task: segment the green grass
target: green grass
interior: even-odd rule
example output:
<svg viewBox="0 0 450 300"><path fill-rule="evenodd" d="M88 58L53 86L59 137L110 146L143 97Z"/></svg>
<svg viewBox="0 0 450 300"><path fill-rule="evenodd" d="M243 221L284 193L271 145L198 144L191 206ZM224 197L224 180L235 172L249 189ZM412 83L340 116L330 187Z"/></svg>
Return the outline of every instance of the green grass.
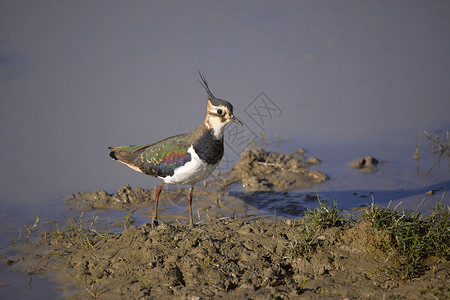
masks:
<svg viewBox="0 0 450 300"><path fill-rule="evenodd" d="M403 279L411 279L420 275L426 270L430 268L429 262L431 258L446 260L450 260L450 208L439 202L433 210L432 214L424 218L421 213L404 210L400 210L396 208L382 208L375 204L365 208L361 216L361 220L369 221L373 227L382 232L386 233L388 237L382 250L386 252L389 256L389 260L388 265L385 269L389 275Z"/></svg>
<svg viewBox="0 0 450 300"><path fill-rule="evenodd" d="M65 240L70 240L72 244L79 248L96 250L93 244L99 238L107 238L111 235L100 231L94 226L98 217L94 213L90 220L86 221L83 212L79 217L73 216L68 219L66 227L62 228L56 224L56 228L50 231L45 230L41 231L38 225L40 218L36 217L34 224L29 226L24 225L26 233L25 239L25 243L27 243L33 234L41 234L44 241L51 241L56 244L60 244ZM21 241L22 237L22 228L19 228L19 235L16 241L11 232L11 244ZM131 211L128 217L134 211ZM128 224L124 222L124 226Z"/></svg>
<svg viewBox="0 0 450 300"><path fill-rule="evenodd" d="M128 214L123 217L122 222L125 230L126 229L133 223L133 221L132 214L138 210L139 209L135 208L132 207L129 212Z"/></svg>
<svg viewBox="0 0 450 300"><path fill-rule="evenodd" d="M24 226L27 233L27 235L25 239L25 243L27 243L28 242L30 237L35 230L37 230L38 224L40 220L38 216L37 215L34 224L29 226L25 225L22 226ZM19 231L19 235L16 241L15 238L14 240L13 233L10 234L10 243L13 244L13 243L21 241L22 235L22 229L20 226Z"/></svg>
<svg viewBox="0 0 450 300"><path fill-rule="evenodd" d="M408 280L419 276L427 270L432 269L441 262L450 260L450 207L443 204L444 194L441 201L436 205L429 216L424 217L417 209L413 212L392 207L382 207L374 203L362 209L359 215L359 222L368 222L371 226L382 234L381 250L386 254L386 264L379 269L390 277ZM324 202L318 199L318 207L305 211L305 217L301 226L292 227L291 238L286 241L279 241L280 245L293 257L300 257L310 260L322 244L319 237L327 230L331 228L350 227L355 225L353 217L344 218L335 201L331 200ZM94 213L90 219L85 220L83 213L78 217L73 217L68 220L68 226L62 229L57 226L53 231L44 233L44 238L57 244L68 241L79 249L90 251L96 251L95 244L100 239L109 237L111 233L102 233L94 227L97 217ZM25 243L37 229L39 218L36 219L33 225L25 226L26 238ZM135 211L131 210L123 220L124 227L129 227L131 220L131 214ZM170 229L172 238L175 238L176 227L166 224ZM51 255L67 255L71 253L59 252ZM203 264L208 265L210 259L204 259ZM30 266L29 270L34 274L34 269ZM158 230L157 235L162 234Z"/></svg>
<svg viewBox="0 0 450 300"><path fill-rule="evenodd" d="M285 243L279 242L293 257L302 257L308 260L312 257L312 255L316 250L319 245L319 241L318 239L320 231L329 228L342 226L348 222L343 218L341 211L338 210L336 202L330 200L326 202L322 202L318 196L318 201L319 205L312 210L308 208L305 214L305 226L301 232L292 232L292 239Z"/></svg>
<svg viewBox="0 0 450 300"><path fill-rule="evenodd" d="M302 233L292 232L293 237L288 242L284 243L279 240L279 244L289 253L294 257L301 257L307 260L310 260L318 245L318 236L313 230L305 229Z"/></svg>
<svg viewBox="0 0 450 300"><path fill-rule="evenodd" d="M319 206L315 207L313 210L309 209L305 212L305 216L308 224L313 228L318 230L318 228L323 229L340 226L344 225L345 221L343 216L341 212L337 209L337 205L335 201L331 204L331 200L324 203L318 197Z"/></svg>
<svg viewBox="0 0 450 300"><path fill-rule="evenodd" d="M103 237L107 237L102 234L96 229L95 230L94 224L98 217L93 214L91 220L86 225L84 222L84 216L82 212L79 218L74 216L70 219L68 219L68 226L65 232L65 237L71 240L72 244L73 244L79 248L86 250L91 249L95 251L96 250L93 245L95 242L95 236Z"/></svg>
<svg viewBox="0 0 450 300"><path fill-rule="evenodd" d="M450 207L438 203L429 216L425 217L417 210L412 212L389 207L381 207L373 202L370 206L364 208L359 216L359 222L367 221L378 231L386 234L386 238L382 244L382 250L388 258L385 265L380 269L392 278L408 280L420 276L425 271L440 261L450 261ZM319 205L312 210L308 209L305 214L305 224L300 230L293 231L292 238L288 241L280 244L294 257L301 257L309 260L320 245L318 238L321 231L333 227L352 226L358 223L353 222L353 216L345 220L338 208L335 201L322 202L318 199Z"/></svg>

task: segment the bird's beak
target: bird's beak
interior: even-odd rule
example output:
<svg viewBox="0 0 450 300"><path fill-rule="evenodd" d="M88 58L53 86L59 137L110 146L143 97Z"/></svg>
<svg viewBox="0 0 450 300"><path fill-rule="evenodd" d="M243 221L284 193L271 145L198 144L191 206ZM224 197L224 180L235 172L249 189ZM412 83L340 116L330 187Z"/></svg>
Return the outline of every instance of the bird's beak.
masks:
<svg viewBox="0 0 450 300"><path fill-rule="evenodd" d="M243 126L242 122L236 117L233 115L231 117L231 121L241 126Z"/></svg>

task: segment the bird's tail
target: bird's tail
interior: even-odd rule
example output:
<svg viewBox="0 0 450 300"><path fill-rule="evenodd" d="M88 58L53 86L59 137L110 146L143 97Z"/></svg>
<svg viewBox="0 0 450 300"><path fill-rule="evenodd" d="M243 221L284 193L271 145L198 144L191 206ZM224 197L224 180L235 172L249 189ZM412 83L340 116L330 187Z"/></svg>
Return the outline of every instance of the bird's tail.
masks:
<svg viewBox="0 0 450 300"><path fill-rule="evenodd" d="M108 155L115 160L117 160L125 163L129 163L133 161L144 149L148 147L148 145L127 145L123 146L108 147L111 151Z"/></svg>

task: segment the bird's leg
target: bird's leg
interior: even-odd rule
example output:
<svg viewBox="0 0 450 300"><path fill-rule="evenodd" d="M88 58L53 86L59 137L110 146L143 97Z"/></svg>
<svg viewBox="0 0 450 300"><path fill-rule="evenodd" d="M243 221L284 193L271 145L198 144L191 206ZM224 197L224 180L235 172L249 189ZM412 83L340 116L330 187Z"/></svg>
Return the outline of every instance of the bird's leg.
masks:
<svg viewBox="0 0 450 300"><path fill-rule="evenodd" d="M190 226L193 227L194 227L194 225L192 215L192 196L194 188L194 186L192 186L189 190L187 197L189 213L190 221Z"/></svg>
<svg viewBox="0 0 450 300"><path fill-rule="evenodd" d="M153 213L152 220L152 228L158 225L157 216L158 202L160 194L165 183L163 182L161 185L156 187L155 190L155 201Z"/></svg>

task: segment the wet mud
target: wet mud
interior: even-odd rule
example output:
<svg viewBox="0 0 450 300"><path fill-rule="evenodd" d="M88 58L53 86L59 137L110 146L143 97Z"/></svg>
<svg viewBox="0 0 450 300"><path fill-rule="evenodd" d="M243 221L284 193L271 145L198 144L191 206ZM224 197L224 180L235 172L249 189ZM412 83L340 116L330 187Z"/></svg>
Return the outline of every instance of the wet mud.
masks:
<svg viewBox="0 0 450 300"><path fill-rule="evenodd" d="M293 153L286 154L275 152L269 152L262 149L256 150L247 150L243 152L240 159L233 168L230 177L233 182L239 182L247 192L264 191L284 191L310 187L314 184L323 182L329 179L327 175L317 170L309 169L309 167L318 165L321 161L318 158L305 156L306 150L300 149Z"/></svg>
<svg viewBox="0 0 450 300"><path fill-rule="evenodd" d="M358 170L364 173L374 173L378 171L379 169L378 164L387 163L386 161L381 161L371 156L367 156L367 157L362 158L352 161L347 165L350 167Z"/></svg>
<svg viewBox="0 0 450 300"><path fill-rule="evenodd" d="M67 227L53 226L42 230L27 243L15 243L11 245L6 263L14 270L26 272L32 276L39 274L52 274L51 278L62 292L64 297L80 299L92 298L105 299L210 299L214 298L235 299L444 299L450 295L450 262L442 259L433 260L412 280L403 280L387 274L392 253L382 249L389 237L386 233L376 230L367 220L325 229L313 228L305 219L298 217L273 218L247 215L242 207L264 205L268 207L273 199L285 198L285 215L301 215L305 208L298 204L297 194L289 191L328 180L328 175L308 168L320 164L320 159L305 156L304 149L287 155L259 149L245 152L230 174L210 180L205 186L197 188L194 203L199 211L196 228L192 228L173 217L153 228L149 223L134 226L124 219L121 230L110 230L96 224L96 219L74 218ZM82 211L98 209L129 209L133 207L153 207L154 191L136 188L126 185L112 195L104 191L82 192L67 195L65 203ZM163 191L168 198L181 199L187 194L184 188ZM232 190L235 184L242 185L242 191ZM305 200L315 199L315 195L304 195ZM283 207L273 207L282 212Z"/></svg>
<svg viewBox="0 0 450 300"><path fill-rule="evenodd" d="M58 284L66 287L64 295L70 298L129 299L209 299L213 298L238 299L380 299L384 298L401 299L438 299L449 294L450 264L444 261L437 263L420 277L410 281L404 281L391 278L383 272L389 255L378 249L387 237L364 222L352 227L341 226L324 230L318 229L312 235L306 233L305 224L300 220L295 221L275 222L263 219L253 220L229 218L207 222L192 229L184 225L164 223L154 229L148 224L130 227L119 233L103 233L99 231L72 229L58 235L37 238L26 252L9 257L8 262L16 269L24 270L31 268L37 273L54 273Z"/></svg>

